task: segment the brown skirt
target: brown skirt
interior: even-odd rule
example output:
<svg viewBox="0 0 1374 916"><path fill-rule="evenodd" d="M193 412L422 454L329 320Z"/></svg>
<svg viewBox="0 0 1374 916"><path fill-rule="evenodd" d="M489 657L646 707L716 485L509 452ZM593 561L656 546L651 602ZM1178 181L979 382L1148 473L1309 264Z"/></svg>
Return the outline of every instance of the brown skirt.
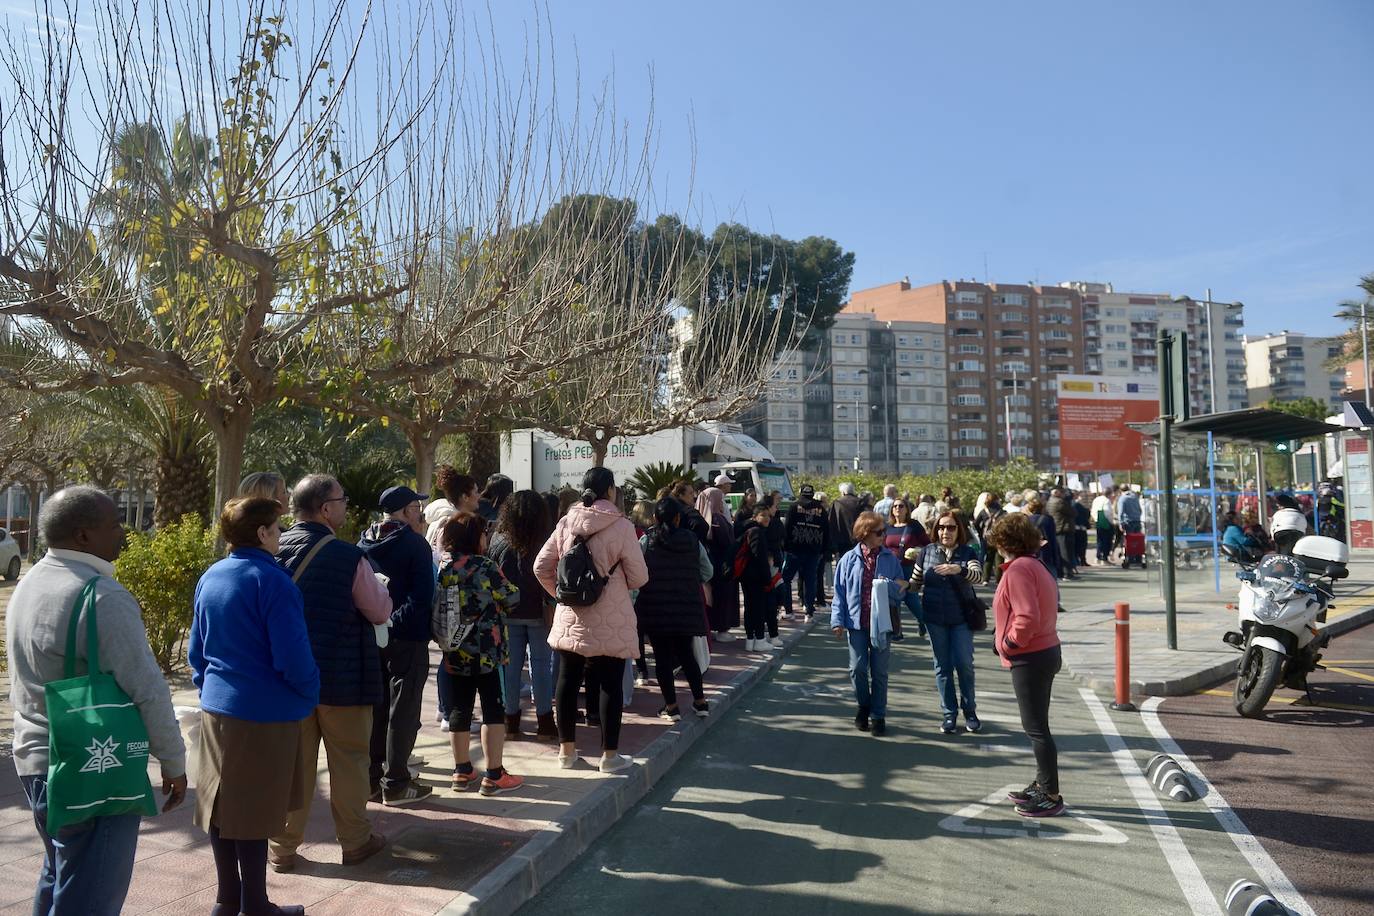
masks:
<svg viewBox="0 0 1374 916"><path fill-rule="evenodd" d="M300 722L260 723L203 712L200 731L195 824L208 832L215 825L224 839L258 840L279 835L284 829L288 811L304 807L307 785L299 761Z"/></svg>

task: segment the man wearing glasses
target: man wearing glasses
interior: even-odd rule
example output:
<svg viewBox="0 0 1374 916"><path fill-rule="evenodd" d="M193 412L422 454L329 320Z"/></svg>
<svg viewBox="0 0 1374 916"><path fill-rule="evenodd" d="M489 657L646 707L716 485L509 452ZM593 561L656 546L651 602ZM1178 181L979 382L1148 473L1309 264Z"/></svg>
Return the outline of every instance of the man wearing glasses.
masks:
<svg viewBox="0 0 1374 916"><path fill-rule="evenodd" d="M334 537L346 520L347 497L338 481L327 475L309 475L292 489L291 506L296 524L281 535L277 562L291 575L302 593L306 626L321 678L320 705L302 723L300 768L307 787L303 808L289 812L284 832L271 840L270 860L275 872L292 872L300 860L296 851L303 840L317 771L319 746L323 740L329 768L331 809L345 867L361 863L385 847L385 838L372 832L367 812L373 707L382 697L381 668L374 625L385 624L392 614L392 601L360 548Z"/></svg>

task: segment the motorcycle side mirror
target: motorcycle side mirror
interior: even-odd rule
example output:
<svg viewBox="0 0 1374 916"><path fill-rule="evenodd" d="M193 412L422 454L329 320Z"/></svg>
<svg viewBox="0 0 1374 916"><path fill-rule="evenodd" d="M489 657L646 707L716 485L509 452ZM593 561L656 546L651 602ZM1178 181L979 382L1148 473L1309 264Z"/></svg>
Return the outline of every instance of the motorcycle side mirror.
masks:
<svg viewBox="0 0 1374 916"><path fill-rule="evenodd" d="M1333 580L1344 579L1349 576L1349 571L1347 567L1342 564L1331 563L1327 565L1324 576Z"/></svg>

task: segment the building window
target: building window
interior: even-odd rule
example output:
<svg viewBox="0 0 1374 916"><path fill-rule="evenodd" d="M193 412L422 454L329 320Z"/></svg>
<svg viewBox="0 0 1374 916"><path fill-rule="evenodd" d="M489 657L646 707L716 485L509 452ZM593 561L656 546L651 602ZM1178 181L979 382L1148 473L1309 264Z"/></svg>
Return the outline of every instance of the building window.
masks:
<svg viewBox="0 0 1374 916"><path fill-rule="evenodd" d="M985 406L985 401L982 395L964 394L955 396L955 404L958 406Z"/></svg>
<svg viewBox="0 0 1374 916"><path fill-rule="evenodd" d="M954 314L955 320L962 321L981 321L981 313L971 310L956 310Z"/></svg>
<svg viewBox="0 0 1374 916"><path fill-rule="evenodd" d="M972 354L981 355L984 353L984 349L981 345L975 344L960 344L957 351L961 354Z"/></svg>
<svg viewBox="0 0 1374 916"><path fill-rule="evenodd" d="M997 304L1008 305L1022 306L1026 305L1026 298L1024 294L1018 293L1003 293L997 295L994 300Z"/></svg>
<svg viewBox="0 0 1374 916"><path fill-rule="evenodd" d="M983 302L983 296L980 292L972 291L958 291L956 294L956 302L960 304L967 304L971 303L980 304Z"/></svg>
<svg viewBox="0 0 1374 916"><path fill-rule="evenodd" d="M1024 322L1026 319L1026 315L1023 311L1010 310L1001 312L1000 317L1003 322Z"/></svg>

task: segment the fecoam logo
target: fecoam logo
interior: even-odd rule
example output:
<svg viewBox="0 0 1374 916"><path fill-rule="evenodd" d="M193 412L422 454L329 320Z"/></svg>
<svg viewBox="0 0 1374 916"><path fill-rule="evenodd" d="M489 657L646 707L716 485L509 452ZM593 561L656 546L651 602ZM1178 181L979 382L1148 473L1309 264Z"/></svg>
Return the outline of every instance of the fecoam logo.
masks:
<svg viewBox="0 0 1374 916"><path fill-rule="evenodd" d="M130 758L147 757L149 753L149 742L145 741L137 741L133 742L129 742L125 745L126 751L126 756Z"/></svg>
<svg viewBox="0 0 1374 916"><path fill-rule="evenodd" d="M91 745L85 750L91 755L87 762L80 768L80 772L94 772L103 774L106 770L119 767L123 765L115 755L121 743L114 742L111 735L102 741L94 738Z"/></svg>

